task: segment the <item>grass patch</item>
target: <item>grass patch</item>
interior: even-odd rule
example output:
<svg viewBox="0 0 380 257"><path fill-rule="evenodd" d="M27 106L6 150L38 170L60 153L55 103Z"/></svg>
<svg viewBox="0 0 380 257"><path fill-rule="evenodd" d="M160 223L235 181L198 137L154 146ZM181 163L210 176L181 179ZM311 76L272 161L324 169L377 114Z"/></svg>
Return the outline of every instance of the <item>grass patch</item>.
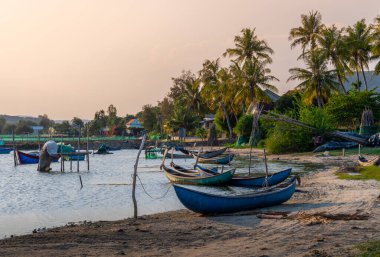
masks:
<svg viewBox="0 0 380 257"><path fill-rule="evenodd" d="M380 181L380 167L378 166L368 166L366 167L362 167L358 168L357 173L358 171L358 175L353 175L348 173L340 172L336 173L337 175L340 179L359 180L369 180L373 179L379 181Z"/></svg>
<svg viewBox="0 0 380 257"><path fill-rule="evenodd" d="M361 154L364 155L380 155L380 148L374 147L362 147L361 150ZM358 148L353 148L349 149L346 149L345 152L346 155L358 155ZM331 154L329 155L338 156L342 156L342 150L332 150L328 152Z"/></svg>
<svg viewBox="0 0 380 257"><path fill-rule="evenodd" d="M363 243L356 246L356 248L360 251L358 255L356 256L361 257L380 257L380 241L372 241L364 243Z"/></svg>

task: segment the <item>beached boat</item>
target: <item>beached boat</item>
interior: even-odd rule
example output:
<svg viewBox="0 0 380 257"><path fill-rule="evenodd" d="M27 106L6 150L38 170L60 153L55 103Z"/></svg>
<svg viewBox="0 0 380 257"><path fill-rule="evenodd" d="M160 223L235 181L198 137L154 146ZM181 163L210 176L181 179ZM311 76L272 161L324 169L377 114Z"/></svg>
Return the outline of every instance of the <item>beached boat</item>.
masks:
<svg viewBox="0 0 380 257"><path fill-rule="evenodd" d="M8 154L14 149L11 148L0 147L0 154Z"/></svg>
<svg viewBox="0 0 380 257"><path fill-rule="evenodd" d="M218 150L212 151L207 151L203 152L188 150L181 148L177 148L178 150L187 155L198 155L203 158L209 158L216 157L224 153L227 149L228 148L223 148Z"/></svg>
<svg viewBox="0 0 380 257"><path fill-rule="evenodd" d="M194 154L192 155L194 159L198 159L198 162L201 163L216 164L225 165L230 164L230 163L233 159L234 158L234 154L226 155L220 157L212 158L208 158L198 157Z"/></svg>
<svg viewBox="0 0 380 257"><path fill-rule="evenodd" d="M358 161L359 165L364 166L375 166L373 165L378 166L380 163L380 156L375 158L371 160L367 160L365 157L361 156L359 156Z"/></svg>
<svg viewBox="0 0 380 257"><path fill-rule="evenodd" d="M194 212L205 214L216 213L223 213L244 211L253 209L278 205L285 202L291 198L295 191L296 187L296 179L294 176L293 178L276 186L261 190L254 190L253 188L251 193L243 193L232 195L226 195L221 192L219 193L212 193L202 192L201 186L197 189L189 188L174 184L173 185L177 196L183 205Z"/></svg>
<svg viewBox="0 0 380 257"><path fill-rule="evenodd" d="M16 151L16 155L19 166L21 164L37 164L39 161L39 153L37 152L27 153L17 150ZM59 158L55 157L54 156L52 162L58 162Z"/></svg>
<svg viewBox="0 0 380 257"><path fill-rule="evenodd" d="M261 187L265 186L266 182L265 181L266 177L264 176L249 176L239 175L235 173L229 184L233 186L254 187ZM268 178L268 186L273 186L278 184L282 182L290 176L292 169L290 168L269 175ZM205 172L212 174L217 174L218 172L218 168L213 168L209 169L199 165L196 165L196 167Z"/></svg>
<svg viewBox="0 0 380 257"><path fill-rule="evenodd" d="M173 168L163 165L164 172L168 179L173 183L183 184L202 185L223 185L228 184L232 177L236 169L230 169L222 173L215 175L204 174L197 172L191 174L188 172L182 172L178 171Z"/></svg>
<svg viewBox="0 0 380 257"><path fill-rule="evenodd" d="M148 159L159 159L163 157L165 152L164 148L147 148L145 151L145 158ZM167 159L189 159L193 158L192 156L184 154L179 154L173 153L173 154L168 152L166 156Z"/></svg>

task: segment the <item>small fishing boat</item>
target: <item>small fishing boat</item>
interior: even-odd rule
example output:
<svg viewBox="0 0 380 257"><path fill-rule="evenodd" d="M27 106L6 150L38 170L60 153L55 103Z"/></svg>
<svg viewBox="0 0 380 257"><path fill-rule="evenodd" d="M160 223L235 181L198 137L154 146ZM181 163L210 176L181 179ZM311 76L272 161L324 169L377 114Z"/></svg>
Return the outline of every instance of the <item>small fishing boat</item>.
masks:
<svg viewBox="0 0 380 257"><path fill-rule="evenodd" d="M229 184L229 185L233 186L252 187L261 187L265 186L266 182L266 176L249 176L239 175L235 173ZM269 175L268 178L268 186L273 186L278 184L282 182L290 176L292 170L293 169L289 168ZM196 168L198 168L203 171L211 174L215 174L219 173L217 168L213 168L209 169L199 165L196 165Z"/></svg>
<svg viewBox="0 0 380 257"><path fill-rule="evenodd" d="M380 156L375 158L371 160L369 160L362 156L359 156L358 161L359 165L364 166L378 166L380 163Z"/></svg>
<svg viewBox="0 0 380 257"><path fill-rule="evenodd" d="M296 178L292 177L291 179L276 186L261 190L254 190L253 188L251 193L243 193L232 195L226 195L221 193L212 193L202 192L199 186L199 190L173 184L177 196L183 205L189 209L195 212L204 214L236 212L250 210L258 208L274 206L285 202L292 197L296 189Z"/></svg>
<svg viewBox="0 0 380 257"><path fill-rule="evenodd" d="M194 159L198 159L198 162L201 163L216 164L225 165L230 164L230 163L233 159L234 158L234 154L226 155L220 157L208 158L198 157L194 154L192 155Z"/></svg>
<svg viewBox="0 0 380 257"><path fill-rule="evenodd" d="M245 187L261 187L265 186L265 182L266 176L249 176L239 175L235 173L228 185L234 186ZM278 184L282 182L290 176L292 169L290 168L272 174L268 176L268 186L273 186ZM211 175L219 174L224 170L218 171L217 167L212 168L208 168L198 165L194 166L201 171ZM192 170L173 163L172 162L171 166L178 171L192 173L196 173L197 171Z"/></svg>
<svg viewBox="0 0 380 257"><path fill-rule="evenodd" d="M0 147L0 154L8 154L14 149L11 148Z"/></svg>
<svg viewBox="0 0 380 257"><path fill-rule="evenodd" d="M39 154L38 152L34 152L28 153L17 150L16 151L16 155L19 166L21 164L37 164L39 161ZM58 162L59 158L55 157L54 156L52 162Z"/></svg>
<svg viewBox="0 0 380 257"><path fill-rule="evenodd" d="M173 168L162 165L166 176L173 183L183 184L200 185L223 185L228 184L232 177L236 169L230 169L222 173L216 175L204 174L195 171L192 175L190 172L182 172L178 171Z"/></svg>
<svg viewBox="0 0 380 257"><path fill-rule="evenodd" d="M203 158L210 158L218 156L223 154L227 149L228 148L223 148L218 150L212 151L207 151L203 152L188 150L181 148L177 148L178 150L187 155L198 155Z"/></svg>

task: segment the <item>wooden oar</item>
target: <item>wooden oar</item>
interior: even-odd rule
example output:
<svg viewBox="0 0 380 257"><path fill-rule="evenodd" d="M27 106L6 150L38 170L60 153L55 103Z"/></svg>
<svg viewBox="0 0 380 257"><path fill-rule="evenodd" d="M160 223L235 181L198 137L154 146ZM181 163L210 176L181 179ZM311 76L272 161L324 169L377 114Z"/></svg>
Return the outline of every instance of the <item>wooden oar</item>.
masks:
<svg viewBox="0 0 380 257"><path fill-rule="evenodd" d="M164 157L163 155L162 164L160 165L160 169L161 171L164 164L167 154L169 149L167 147L164 152Z"/></svg>

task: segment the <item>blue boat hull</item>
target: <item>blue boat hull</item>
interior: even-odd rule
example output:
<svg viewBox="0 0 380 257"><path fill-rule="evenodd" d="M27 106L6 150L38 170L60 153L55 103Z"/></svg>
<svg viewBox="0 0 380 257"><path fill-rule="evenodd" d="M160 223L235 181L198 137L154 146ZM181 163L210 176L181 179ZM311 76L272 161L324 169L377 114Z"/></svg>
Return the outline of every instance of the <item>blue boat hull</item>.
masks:
<svg viewBox="0 0 380 257"><path fill-rule="evenodd" d="M85 160L85 156L83 155L73 155L69 156L66 156L65 159L66 161L70 161L70 159L74 161L77 161L79 158L79 161L83 161Z"/></svg>
<svg viewBox="0 0 380 257"><path fill-rule="evenodd" d="M265 186L265 176L258 177L244 176L238 176L235 174L229 183L229 185L235 186L248 187L261 187ZM278 184L282 182L290 176L292 169L290 168L285 170L284 170L273 174L268 177L268 186L273 186ZM217 174L218 174L218 168L214 168L208 169L203 167L199 165L195 166L203 171L210 173Z"/></svg>
<svg viewBox="0 0 380 257"><path fill-rule="evenodd" d="M233 159L234 157L233 153L232 155L227 155L223 157L217 158L198 158L198 160L201 163L217 164L222 165L226 165L230 163ZM197 159L197 158L194 154L193 157L193 158Z"/></svg>
<svg viewBox="0 0 380 257"><path fill-rule="evenodd" d="M0 148L0 154L8 154L14 149L11 148Z"/></svg>
<svg viewBox="0 0 380 257"><path fill-rule="evenodd" d="M18 163L21 164L38 164L39 160L39 155L34 153L26 153L19 151L15 152L17 153ZM58 162L59 158L53 158L53 162Z"/></svg>
<svg viewBox="0 0 380 257"><path fill-rule="evenodd" d="M173 185L178 198L185 207L195 212L204 214L236 212L250 210L258 208L274 206L285 202L291 198L295 191L296 187L296 180L294 176L289 184L283 188L272 188L266 191L234 196L225 196L201 192L177 185Z"/></svg>

